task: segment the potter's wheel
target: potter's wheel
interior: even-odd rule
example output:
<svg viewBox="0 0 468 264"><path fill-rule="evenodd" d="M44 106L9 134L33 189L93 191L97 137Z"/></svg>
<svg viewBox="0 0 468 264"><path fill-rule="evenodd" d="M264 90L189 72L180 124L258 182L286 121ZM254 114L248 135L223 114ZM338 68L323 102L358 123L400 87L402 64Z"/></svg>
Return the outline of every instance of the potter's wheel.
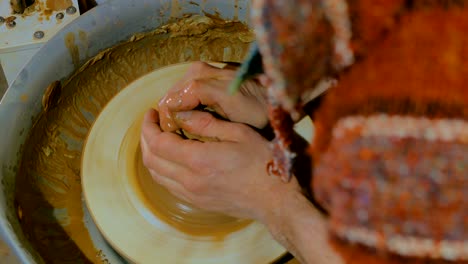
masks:
<svg viewBox="0 0 468 264"><path fill-rule="evenodd" d="M141 124L144 113L151 107L155 107L158 101L175 82L182 77L190 64L179 64L159 69L148 74L133 82L110 101L98 117L91 130L86 143L82 163L82 176L83 190L87 204L96 223L103 235L118 252L134 263L151 263L157 260L161 263L267 263L273 261L285 253L284 248L274 241L266 228L262 224L248 220L241 220L199 210L173 197L163 188L152 181L149 174L142 164L139 146Z"/></svg>

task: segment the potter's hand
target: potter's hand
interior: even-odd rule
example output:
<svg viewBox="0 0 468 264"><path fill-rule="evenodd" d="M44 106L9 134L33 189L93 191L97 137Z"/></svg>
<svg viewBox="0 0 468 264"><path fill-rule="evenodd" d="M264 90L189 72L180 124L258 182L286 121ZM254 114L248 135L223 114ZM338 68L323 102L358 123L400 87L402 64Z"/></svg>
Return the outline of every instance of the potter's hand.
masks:
<svg viewBox="0 0 468 264"><path fill-rule="evenodd" d="M202 209L220 212L237 217L246 218L263 219L267 211L271 211L284 191L295 191L300 192L300 188L296 181L286 185L279 178L268 175L266 168L268 162L271 158L271 152L267 141L251 128L243 124L224 121L214 118L210 113L198 111L177 112L173 115L177 125L189 133L209 138L215 138L219 141L202 142L193 140L185 140L174 133L162 131L159 125L158 114L154 109L146 114L143 125L141 142L144 164L150 171L155 181L168 188L172 193Z"/></svg>
<svg viewBox="0 0 468 264"><path fill-rule="evenodd" d="M142 129L141 145L144 163L149 170L155 181L169 189L173 194L202 209L224 213L235 217L255 219L265 224L276 239L303 263L324 263L331 264L342 263L340 258L335 253L327 242L327 229L325 219L304 196L295 178L290 183L285 183L278 177L267 175L266 166L272 155L267 141L247 125L218 120L206 112L192 111L175 113L174 119L181 128L190 133L208 138L215 138L219 141L203 142L183 139L175 133L162 131L159 125L158 111L150 110L145 116Z"/></svg>
<svg viewBox="0 0 468 264"><path fill-rule="evenodd" d="M180 127L174 119L176 113L182 111L187 111L195 109L199 105L207 106L225 118L235 122L245 123L258 128L263 128L268 122L265 90L257 81L251 80L244 82L241 87L240 91L232 95L228 94L228 86L236 76L236 71L232 69L220 69L203 62L194 62L185 75L185 76L170 89L165 97L160 101L159 106L160 123L163 131L174 131L179 129Z"/></svg>

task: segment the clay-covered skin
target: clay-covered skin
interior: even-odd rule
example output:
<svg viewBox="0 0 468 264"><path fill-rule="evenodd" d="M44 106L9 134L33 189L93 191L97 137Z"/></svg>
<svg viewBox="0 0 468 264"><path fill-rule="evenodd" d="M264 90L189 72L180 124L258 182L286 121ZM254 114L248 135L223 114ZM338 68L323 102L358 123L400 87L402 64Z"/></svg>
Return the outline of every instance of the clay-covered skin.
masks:
<svg viewBox="0 0 468 264"><path fill-rule="evenodd" d="M129 41L102 52L85 64L67 80L63 82L60 97L55 92L53 98L43 98L48 108L38 118L25 145L21 166L17 177L16 200L18 214L23 230L35 248L47 263L67 263L100 262L105 257L93 247L88 231L84 224L83 203L80 175L81 155L85 139L94 120L109 100L132 81L149 72L166 65L187 61L203 60L208 61L226 61L241 62L247 53L250 43L254 38L253 33L241 22L228 22L213 17L199 16L191 16L162 27L150 33L136 35Z"/></svg>

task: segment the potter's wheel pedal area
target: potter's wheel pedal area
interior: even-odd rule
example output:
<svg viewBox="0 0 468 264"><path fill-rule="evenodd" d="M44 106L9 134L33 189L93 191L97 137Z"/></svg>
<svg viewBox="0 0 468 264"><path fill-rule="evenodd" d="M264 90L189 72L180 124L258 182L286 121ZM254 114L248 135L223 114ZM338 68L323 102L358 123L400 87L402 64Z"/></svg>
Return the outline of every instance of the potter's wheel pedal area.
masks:
<svg viewBox="0 0 468 264"><path fill-rule="evenodd" d="M139 145L142 117L148 109L155 106L159 100L172 85L183 76L191 63L185 63L165 67L154 71L133 82L110 101L97 118L87 138L82 161L82 177L83 191L86 203L96 224L106 239L122 256L135 263L151 263L156 259L162 263L269 263L282 256L286 251L271 236L264 225L253 221L235 219L224 216L218 216L195 209L187 213L199 215L186 223L179 221L177 225L170 219L174 217L158 203L177 203L181 201L167 200L148 197L148 193L163 193L162 187L153 186L149 174L144 172ZM178 206L184 209L188 206ZM210 224L204 225L207 220Z"/></svg>

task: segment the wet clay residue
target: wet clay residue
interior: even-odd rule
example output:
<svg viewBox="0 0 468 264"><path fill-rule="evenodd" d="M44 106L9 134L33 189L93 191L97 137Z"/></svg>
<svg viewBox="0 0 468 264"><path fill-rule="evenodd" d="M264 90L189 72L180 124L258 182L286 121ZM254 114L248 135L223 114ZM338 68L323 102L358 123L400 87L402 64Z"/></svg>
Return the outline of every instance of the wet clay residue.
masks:
<svg viewBox="0 0 468 264"><path fill-rule="evenodd" d="M40 1L36 0L35 2L26 7L24 4L22 9L18 11L14 11L24 17L33 15L38 13L38 21L41 22L44 20L50 20L54 12L62 11L71 6L73 6L72 0L54 0ZM56 19L58 25L63 21L61 19ZM15 1L18 2L23 2L21 1Z"/></svg>
<svg viewBox="0 0 468 264"><path fill-rule="evenodd" d="M80 173L81 157L84 141L95 118L110 99L134 80L162 66L187 61L200 60L241 62L248 51L249 44L254 38L253 33L244 25L238 22L228 22L213 18L201 16L192 16L162 27L151 33L136 35L129 41L102 52L85 64L69 79L63 83L60 98L55 106L40 115L32 129L26 143L16 185L16 201L20 220L23 230L35 248L47 263L62 263L101 262L83 221L83 208Z"/></svg>
<svg viewBox="0 0 468 264"><path fill-rule="evenodd" d="M80 64L80 56L79 49L75 42L75 36L73 32L70 32L66 34L65 39L65 45L69 51L75 68L78 68Z"/></svg>
<svg viewBox="0 0 468 264"><path fill-rule="evenodd" d="M69 7L73 5L72 0L47 0L46 3L47 8L54 11L60 11L64 10Z"/></svg>

